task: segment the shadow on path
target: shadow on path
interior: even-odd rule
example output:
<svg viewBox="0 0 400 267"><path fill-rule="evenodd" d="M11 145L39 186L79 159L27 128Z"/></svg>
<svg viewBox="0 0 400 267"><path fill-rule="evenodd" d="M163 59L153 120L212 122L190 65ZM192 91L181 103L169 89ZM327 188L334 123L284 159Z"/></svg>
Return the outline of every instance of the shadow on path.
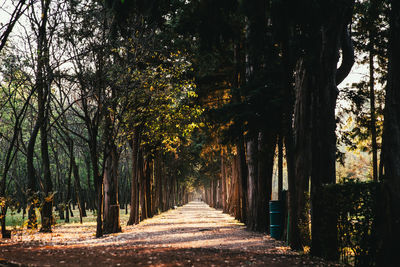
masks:
<svg viewBox="0 0 400 267"><path fill-rule="evenodd" d="M291 266L339 266L339 265L305 257L291 251L280 241L276 241L264 234L247 231L244 225L230 216L212 208L202 202L192 202L184 206L164 213L144 221L138 225L125 228L123 233L110 235L100 239L90 238L83 240L70 239L64 240L55 240L43 244L22 242L12 243L6 245L0 244L1 256L10 262L28 264L34 266L80 266L84 265L95 266L272 266L276 267ZM61 233L63 229L55 229Z"/></svg>

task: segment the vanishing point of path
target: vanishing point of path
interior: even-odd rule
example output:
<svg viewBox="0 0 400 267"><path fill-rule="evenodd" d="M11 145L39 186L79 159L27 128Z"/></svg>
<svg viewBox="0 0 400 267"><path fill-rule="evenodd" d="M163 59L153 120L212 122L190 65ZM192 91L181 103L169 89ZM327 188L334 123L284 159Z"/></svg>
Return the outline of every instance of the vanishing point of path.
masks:
<svg viewBox="0 0 400 267"><path fill-rule="evenodd" d="M94 226L65 225L55 228L53 233L46 236L42 234L32 237L28 241L17 237L10 241L0 241L0 266L166 266L271 266L275 267L294 266L340 266L337 264L329 263L303 256L289 250L282 242L276 241L268 236L246 230L244 225L238 222L230 216L214 209L201 202L192 202L186 205L146 220L135 226L125 227L123 233L109 235L99 239L93 238Z"/></svg>

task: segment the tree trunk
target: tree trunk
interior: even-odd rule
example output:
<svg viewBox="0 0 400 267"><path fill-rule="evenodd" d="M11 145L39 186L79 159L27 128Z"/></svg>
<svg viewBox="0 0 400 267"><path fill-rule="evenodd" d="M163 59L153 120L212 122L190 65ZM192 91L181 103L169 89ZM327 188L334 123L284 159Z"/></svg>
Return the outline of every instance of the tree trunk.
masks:
<svg viewBox="0 0 400 267"><path fill-rule="evenodd" d="M72 168L73 170L72 163L72 159L71 155L73 154L73 148L72 143L68 143L68 148L70 156L70 162L68 170L67 187L67 191L65 207L66 216L65 217L65 222L68 223L70 222L70 211L71 193L71 186Z"/></svg>
<svg viewBox="0 0 400 267"><path fill-rule="evenodd" d="M247 160L248 171L247 180L247 219L246 224L249 229L253 230L257 229L257 219L256 221L258 211L257 206L257 196L258 174L258 134L256 137L252 137L246 142L247 148L246 152Z"/></svg>
<svg viewBox="0 0 400 267"><path fill-rule="evenodd" d="M399 247L398 238L400 235L400 104L400 53L399 49L400 45L400 5L399 1L391 0L389 40L389 54L388 83L386 89L385 116L383 141L385 178L384 179L384 213L383 242L381 252L378 258L377 266L398 266L398 251Z"/></svg>
<svg viewBox="0 0 400 267"><path fill-rule="evenodd" d="M247 183L248 185L247 178L247 168L245 156L244 144L243 137L241 136L237 145L238 161L238 175L240 183L239 189L240 199L240 206L239 204L240 212L240 216L241 222L246 223L247 221L247 187L248 189Z"/></svg>
<svg viewBox="0 0 400 267"><path fill-rule="evenodd" d="M284 12L284 16L274 17L273 22L282 25L281 38L283 71L282 72L282 79L284 88L283 95L286 100L283 107L282 120L282 127L283 137L286 155L288 182L288 190L287 205L289 221L287 226L288 230L287 236L288 238L288 242L293 248L297 246L296 241L300 239L298 235L300 234L295 225L298 205L296 198L296 193L297 189L295 183L296 183L295 168L295 151L293 126L295 90L294 89L294 76L295 60L297 60L291 41L295 26L293 24L293 20L290 19L290 14ZM292 240L296 240L293 246L292 245Z"/></svg>
<svg viewBox="0 0 400 267"><path fill-rule="evenodd" d="M372 155L372 168L373 170L372 177L374 181L378 181L379 176L378 175L378 150L377 143L376 120L375 97L375 79L374 74L375 70L374 65L375 50L375 46L377 35L377 27L375 24L378 18L379 14L377 11L381 2L382 1L376 0L371 0L369 4L366 16L368 17L368 38L369 66L369 83L370 117L371 149Z"/></svg>
<svg viewBox="0 0 400 267"><path fill-rule="evenodd" d="M138 200L139 191L138 184L139 186L138 177L138 162L139 140L139 135L138 130L136 127L133 131L133 135L131 143L132 153L132 168L131 187L130 214L129 219L127 225L139 224L139 218L138 216L139 214L138 209L139 211Z"/></svg>
<svg viewBox="0 0 400 267"><path fill-rule="evenodd" d="M267 232L269 228L269 200L271 200L272 186L272 180L274 159L276 143L276 135L270 133L260 132L259 136L258 145L259 156L258 163L257 195L257 205L256 230L262 232Z"/></svg>
<svg viewBox="0 0 400 267"><path fill-rule="evenodd" d="M170 207L170 192L171 194L170 187L170 181L171 179L166 175L164 176L165 182L164 181L165 187L165 192L164 197L165 195L164 206L163 211L167 211Z"/></svg>
<svg viewBox="0 0 400 267"><path fill-rule="evenodd" d="M80 183L80 176L78 166L77 166L74 154L72 153L71 157L73 173L74 175L74 183L76 192L75 193L77 197L78 206L80 213L80 217L87 217L84 203L82 200L82 191Z"/></svg>
<svg viewBox="0 0 400 267"><path fill-rule="evenodd" d="M323 227L318 208L313 208L313 202L318 200L314 197L324 183L335 183L336 139L335 131L336 125L335 114L336 100L338 91L336 86L347 76L354 62L354 53L348 31L347 26L352 16L354 1L347 1L339 3L327 2L318 6L299 6L299 8L308 8L314 13L324 14L324 16L314 16L299 23L310 33L304 47L304 56L300 58L297 66L296 75L295 137L295 182L296 190L290 191L290 197L296 199L298 206L293 208L297 210L289 215L293 220L291 231L292 235L291 246L295 249L302 249L308 238L308 216L304 207L306 194L311 176L312 234L312 244L311 251L313 255L322 256L323 242L328 243L335 240L321 240L320 234ZM338 229L333 221L329 228L329 232L335 233ZM337 69L340 48L342 48L342 65Z"/></svg>
<svg viewBox="0 0 400 267"><path fill-rule="evenodd" d="M375 93L374 82L375 84L374 75L374 57L373 44L369 44L373 47L370 48L369 55L369 70L370 78L369 76L370 96L370 115L371 119L370 126L371 132L372 154L373 177L373 181L378 181L378 174L377 143L376 123L375 112L376 114L375 105ZM372 38L371 36L370 39Z"/></svg>
<svg viewBox="0 0 400 267"><path fill-rule="evenodd" d="M28 197L31 201L28 205L29 209L28 214L28 218L27 229L37 229L37 219L35 209L34 201L33 197L37 189L37 180L36 171L34 165L34 153L36 140L40 127L40 121L36 120L35 124L28 143L27 152L27 165L28 187Z"/></svg>
<svg viewBox="0 0 400 267"><path fill-rule="evenodd" d="M251 91L255 89L254 87L265 86L259 81L259 77L264 74L265 69L264 65L266 61L265 56L266 38L267 13L269 1L256 0L254 1L248 1L244 2L245 11L247 18L245 29L246 46L245 65L245 74L246 86L248 89L248 94L251 95ZM259 210L257 206L258 193L257 189L259 172L258 169L258 142L260 125L249 125L250 128L246 143L246 157L248 166L247 187L247 217L246 224L248 228L254 230L259 228L257 220ZM246 100L251 102L253 100ZM259 190L266 190L264 188Z"/></svg>
<svg viewBox="0 0 400 267"><path fill-rule="evenodd" d="M213 178L212 181L212 207L214 208L218 208L217 205L217 188L218 180L215 178Z"/></svg>
<svg viewBox="0 0 400 267"><path fill-rule="evenodd" d="M116 145L114 144L113 140L109 140L105 154L104 183L104 224L103 228L105 233L114 233L121 232L121 229L119 217L118 186L118 165L119 159Z"/></svg>
<svg viewBox="0 0 400 267"><path fill-rule="evenodd" d="M95 196L93 194L94 190L95 191L93 187L92 189L91 178L91 162L90 155L87 155L87 153L85 153L85 157L84 158L86 167L86 171L87 189L87 199L88 209L91 209L92 211L95 209L94 200Z"/></svg>
<svg viewBox="0 0 400 267"><path fill-rule="evenodd" d="M145 194L146 204L146 208L147 218L151 218L153 216L152 213L152 196L151 191L152 193L151 172L151 161L148 157L145 162L145 179L146 189Z"/></svg>
<svg viewBox="0 0 400 267"><path fill-rule="evenodd" d="M232 208L236 219L239 220L241 219L241 208L240 203L241 205L240 192L240 187L241 187L239 175L238 164L239 158L238 160L238 155L235 155L235 156L232 162L232 201L231 199L232 204Z"/></svg>
<svg viewBox="0 0 400 267"><path fill-rule="evenodd" d="M306 19L304 26L309 34L304 50L306 55L301 57L297 65L296 76L295 137L295 162L296 192L292 191L291 196L297 199L298 206L296 214L290 214L294 222L292 226L292 232L299 232L301 236L295 235L296 239L291 240L293 249L301 249L308 242L308 215L304 208L305 198L309 183L309 179L311 176L311 195L312 239L311 254L318 256L324 256L323 245L330 242L334 243L336 239L335 234L337 228L334 221L328 226L324 226L319 214L318 205L314 206L313 202L318 201L315 197L323 184L330 183L335 183L336 141L335 129L336 127L335 112L337 93L337 86L348 74L354 62L354 53L352 48L347 26L351 19L354 1L349 1L338 4L329 1L319 6L310 6L309 9L327 16L312 18L312 27ZM335 240L321 240L320 235L325 227ZM342 65L337 69L340 48L342 48ZM338 255L330 255L334 258Z"/></svg>
<svg viewBox="0 0 400 267"><path fill-rule="evenodd" d="M282 201L283 182L283 139L281 133L278 137L278 200Z"/></svg>
<svg viewBox="0 0 400 267"><path fill-rule="evenodd" d="M156 158L155 174L156 176L157 182L158 180L157 188L156 193L157 191L158 204L157 206L159 210L162 210L164 205L163 200L163 190L164 190L163 186L163 182L162 163L162 157L160 152L159 152Z"/></svg>
<svg viewBox="0 0 400 267"><path fill-rule="evenodd" d="M311 129L311 116L312 112L311 107L311 88L308 83L307 70L303 67L304 63L301 59L298 63L296 73L296 98L294 123L295 133L294 163L295 169L295 180L291 188L290 195L293 206L291 206L290 244L292 249L301 250L308 243L309 235L308 226L309 222L308 217L308 213L306 209L306 198L308 190L309 178L311 170Z"/></svg>
<svg viewBox="0 0 400 267"><path fill-rule="evenodd" d="M234 205L236 208L236 219L244 223L246 222L246 213L247 203L246 199L247 191L247 169L245 155L243 132L242 128L237 139L235 146L236 146L237 154L234 158L235 164L234 172L236 176L236 201ZM243 52L244 41L242 37L234 43L234 50L233 59L235 70L233 81L234 89L239 88L244 85L245 69L245 56ZM232 94L234 103L241 103L241 96L238 90L233 90Z"/></svg>
<svg viewBox="0 0 400 267"><path fill-rule="evenodd" d="M96 223L96 237L100 237L103 236L103 222L102 218L103 198L103 184L102 179L100 175L98 162L99 162L98 150L97 143L97 128L92 130L89 136L89 147L93 173L93 179L95 187L96 201L97 216Z"/></svg>
<svg viewBox="0 0 400 267"><path fill-rule="evenodd" d="M49 119L49 111L50 107L49 102L49 98L51 82L48 77L51 75L49 68L49 50L47 41L47 23L49 7L51 1L42 2L42 20L38 30L38 58L36 78L36 83L38 95L38 119L40 122L40 139L41 143L40 146L42 161L42 167L44 182L44 189L45 197L41 212L41 216L42 224L40 232L51 232L51 227L53 219L52 214L53 199L52 195L53 191L50 170L50 165L47 136L48 136L47 128Z"/></svg>
<svg viewBox="0 0 400 267"><path fill-rule="evenodd" d="M312 238L311 251L312 255L323 257L332 260L337 260L339 256L337 246L337 226L336 221L325 222L322 218L323 208L317 203L318 199L318 193L321 189L322 185L336 182L336 171L335 167L336 159L336 122L335 111L338 92L337 85L346 77L354 62L354 53L351 47L346 47L351 43L347 28L352 16L354 1L338 6L327 6L331 14L337 14L331 19L330 24L322 26L322 30L318 30L317 37L324 41L312 48L313 53L318 52L319 62L314 61L314 68L309 71L310 78L314 83L309 84L313 89L312 97L313 101L312 134L312 160L311 183L311 204ZM338 56L341 47L343 57L341 67L337 70ZM346 64L350 66L346 75L341 71ZM330 233L329 238L323 233ZM347 53L350 48L350 54ZM332 51L335 51L334 57Z"/></svg>
<svg viewBox="0 0 400 267"><path fill-rule="evenodd" d="M171 201L172 199L170 207L173 208L175 208L176 204L177 192L177 182L176 175L177 177L176 169L175 172L172 178L171 183L171 197L172 195Z"/></svg>
<svg viewBox="0 0 400 267"><path fill-rule="evenodd" d="M143 151L140 151L139 154L140 154L139 163L139 171L140 191L140 210L141 214L140 217L140 221L142 221L147 218L146 198L146 184L144 170L145 159L143 157Z"/></svg>
<svg viewBox="0 0 400 267"><path fill-rule="evenodd" d="M45 115L46 119L46 123L43 123L40 131L41 143L41 153L42 157L43 171L45 186L45 197L41 213L42 226L41 227L40 232L45 232L47 233L52 231L51 228L53 221L52 209L53 205L53 195L52 197L53 192L51 176L50 171L50 164L48 148L47 135L47 122L49 116Z"/></svg>
<svg viewBox="0 0 400 267"><path fill-rule="evenodd" d="M227 186L226 181L227 179L225 161L223 150L221 150L221 186L222 186L221 190L221 194L222 208L224 213L228 212L227 207L228 207L227 198Z"/></svg>
<svg viewBox="0 0 400 267"><path fill-rule="evenodd" d="M216 189L216 208L219 209L220 209L222 205L221 204L221 177L217 177L216 181L216 185L214 186L216 186L215 191Z"/></svg>

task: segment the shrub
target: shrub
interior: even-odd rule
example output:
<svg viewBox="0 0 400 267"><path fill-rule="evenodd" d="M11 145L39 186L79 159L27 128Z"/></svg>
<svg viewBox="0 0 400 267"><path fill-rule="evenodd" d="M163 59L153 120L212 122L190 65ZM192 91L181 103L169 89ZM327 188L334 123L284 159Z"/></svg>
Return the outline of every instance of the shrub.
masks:
<svg viewBox="0 0 400 267"><path fill-rule="evenodd" d="M319 204L323 206L326 212L322 213L322 220L328 224L333 221L337 221L337 247L335 248L340 255L341 260L346 263L354 264L354 266L375 266L378 240L378 234L376 230L376 217L378 213L379 206L378 205L380 197L380 184L375 182L347 181L341 184L335 184L327 185L323 187L318 198L320 202ZM332 247L327 246L327 249L332 249ZM322 233L328 236L329 233Z"/></svg>

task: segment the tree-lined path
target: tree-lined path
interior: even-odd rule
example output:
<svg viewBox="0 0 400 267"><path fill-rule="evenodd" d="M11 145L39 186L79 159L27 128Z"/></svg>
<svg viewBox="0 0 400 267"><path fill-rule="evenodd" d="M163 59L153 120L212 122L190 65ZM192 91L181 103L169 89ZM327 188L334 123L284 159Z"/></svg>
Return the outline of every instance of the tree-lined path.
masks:
<svg viewBox="0 0 400 267"><path fill-rule="evenodd" d="M360 0L291 1L287 0L169 0L0 0L0 200L1 256L16 261L41 265L161 265L273 265L277 266L318 265L300 254L295 254L260 233L271 233L294 251L359 267L376 266L399 267L400 207L400 66L400 1ZM211 207L224 212L215 212L204 204L190 201L200 198ZM269 218L277 208L282 216ZM286 232L274 231L279 223ZM81 225L76 226L78 214Z"/></svg>
<svg viewBox="0 0 400 267"><path fill-rule="evenodd" d="M2 241L0 257L9 262L32 266L76 266L80 265L101 266L319 266L338 266L317 260L312 260L289 250L282 242L276 241L268 236L246 230L244 225L230 216L212 208L202 202L191 202L184 206L164 213L142 222L138 225L126 227L123 233L108 235L103 238L93 238L93 225L87 227L88 233L77 233L82 227L69 225L55 227L54 232L27 236L28 240L17 236L8 242Z"/></svg>

